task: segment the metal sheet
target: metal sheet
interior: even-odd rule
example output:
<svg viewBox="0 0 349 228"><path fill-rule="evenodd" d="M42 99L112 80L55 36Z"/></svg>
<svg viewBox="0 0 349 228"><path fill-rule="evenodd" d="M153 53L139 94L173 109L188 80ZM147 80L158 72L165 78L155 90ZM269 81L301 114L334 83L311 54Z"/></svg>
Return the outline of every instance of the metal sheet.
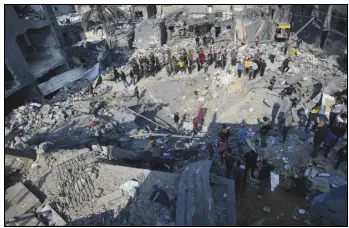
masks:
<svg viewBox="0 0 349 228"><path fill-rule="evenodd" d="M82 67L79 67L65 72L52 78L49 80L38 85L39 88L44 97L45 96L61 88L67 84L71 82L75 81L84 77L85 75Z"/></svg>

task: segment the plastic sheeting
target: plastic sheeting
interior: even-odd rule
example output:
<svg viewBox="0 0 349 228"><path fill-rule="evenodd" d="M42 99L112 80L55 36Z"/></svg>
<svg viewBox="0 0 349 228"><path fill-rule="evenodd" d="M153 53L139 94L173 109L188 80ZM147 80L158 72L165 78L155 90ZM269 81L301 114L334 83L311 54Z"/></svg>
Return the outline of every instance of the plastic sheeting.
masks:
<svg viewBox="0 0 349 228"><path fill-rule="evenodd" d="M276 173L271 172L271 179L270 177L271 181L271 191L273 192L279 184L279 175L275 174Z"/></svg>

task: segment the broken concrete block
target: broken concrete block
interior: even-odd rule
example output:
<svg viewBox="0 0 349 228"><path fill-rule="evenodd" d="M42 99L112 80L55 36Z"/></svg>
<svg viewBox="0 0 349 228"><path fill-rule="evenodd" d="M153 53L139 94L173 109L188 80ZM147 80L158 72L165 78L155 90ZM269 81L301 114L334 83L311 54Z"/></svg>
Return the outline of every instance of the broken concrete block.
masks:
<svg viewBox="0 0 349 228"><path fill-rule="evenodd" d="M44 118L42 121L47 124L53 125L57 122L55 121L57 120L53 119L52 120L48 118Z"/></svg>
<svg viewBox="0 0 349 228"><path fill-rule="evenodd" d="M67 225L67 222L54 210L51 206L47 204L44 204L40 206L36 211L37 214L48 222L49 226L63 226Z"/></svg>
<svg viewBox="0 0 349 228"><path fill-rule="evenodd" d="M37 154L41 154L49 152L53 147L55 145L51 142L44 142L40 143L37 150L36 151Z"/></svg>
<svg viewBox="0 0 349 228"><path fill-rule="evenodd" d="M94 193L94 194L96 197L100 197L104 190L101 188L97 188Z"/></svg>
<svg viewBox="0 0 349 228"><path fill-rule="evenodd" d="M8 220L17 216L20 216L40 206L41 204L40 200L31 192L20 182L8 188L5 192L5 221L9 221Z"/></svg>
<svg viewBox="0 0 349 228"><path fill-rule="evenodd" d="M131 197L135 197L137 190L139 187L139 183L138 181L130 180L126 182L120 186L120 190L121 188L127 195Z"/></svg>

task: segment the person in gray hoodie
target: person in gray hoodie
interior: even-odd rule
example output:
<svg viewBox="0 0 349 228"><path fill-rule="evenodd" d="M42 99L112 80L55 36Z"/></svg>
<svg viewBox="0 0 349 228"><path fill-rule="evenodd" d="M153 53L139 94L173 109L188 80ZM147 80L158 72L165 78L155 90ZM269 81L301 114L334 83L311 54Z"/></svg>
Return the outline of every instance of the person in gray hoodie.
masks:
<svg viewBox="0 0 349 228"><path fill-rule="evenodd" d="M282 139L282 143L285 144L286 142L287 136L292 123L293 123L293 119L292 112L291 110L287 110L285 114L285 116L282 127L282 134L283 138Z"/></svg>

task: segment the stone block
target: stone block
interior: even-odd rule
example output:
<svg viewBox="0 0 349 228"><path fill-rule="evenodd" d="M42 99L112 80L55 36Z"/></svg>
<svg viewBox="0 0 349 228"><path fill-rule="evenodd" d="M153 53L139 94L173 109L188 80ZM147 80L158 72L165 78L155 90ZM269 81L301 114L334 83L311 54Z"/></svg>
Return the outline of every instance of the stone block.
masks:
<svg viewBox="0 0 349 228"><path fill-rule="evenodd" d="M12 186L5 191L5 221L9 221L8 220L17 216L20 216L31 211L36 208L40 206L41 204L40 200L31 192L20 182Z"/></svg>

